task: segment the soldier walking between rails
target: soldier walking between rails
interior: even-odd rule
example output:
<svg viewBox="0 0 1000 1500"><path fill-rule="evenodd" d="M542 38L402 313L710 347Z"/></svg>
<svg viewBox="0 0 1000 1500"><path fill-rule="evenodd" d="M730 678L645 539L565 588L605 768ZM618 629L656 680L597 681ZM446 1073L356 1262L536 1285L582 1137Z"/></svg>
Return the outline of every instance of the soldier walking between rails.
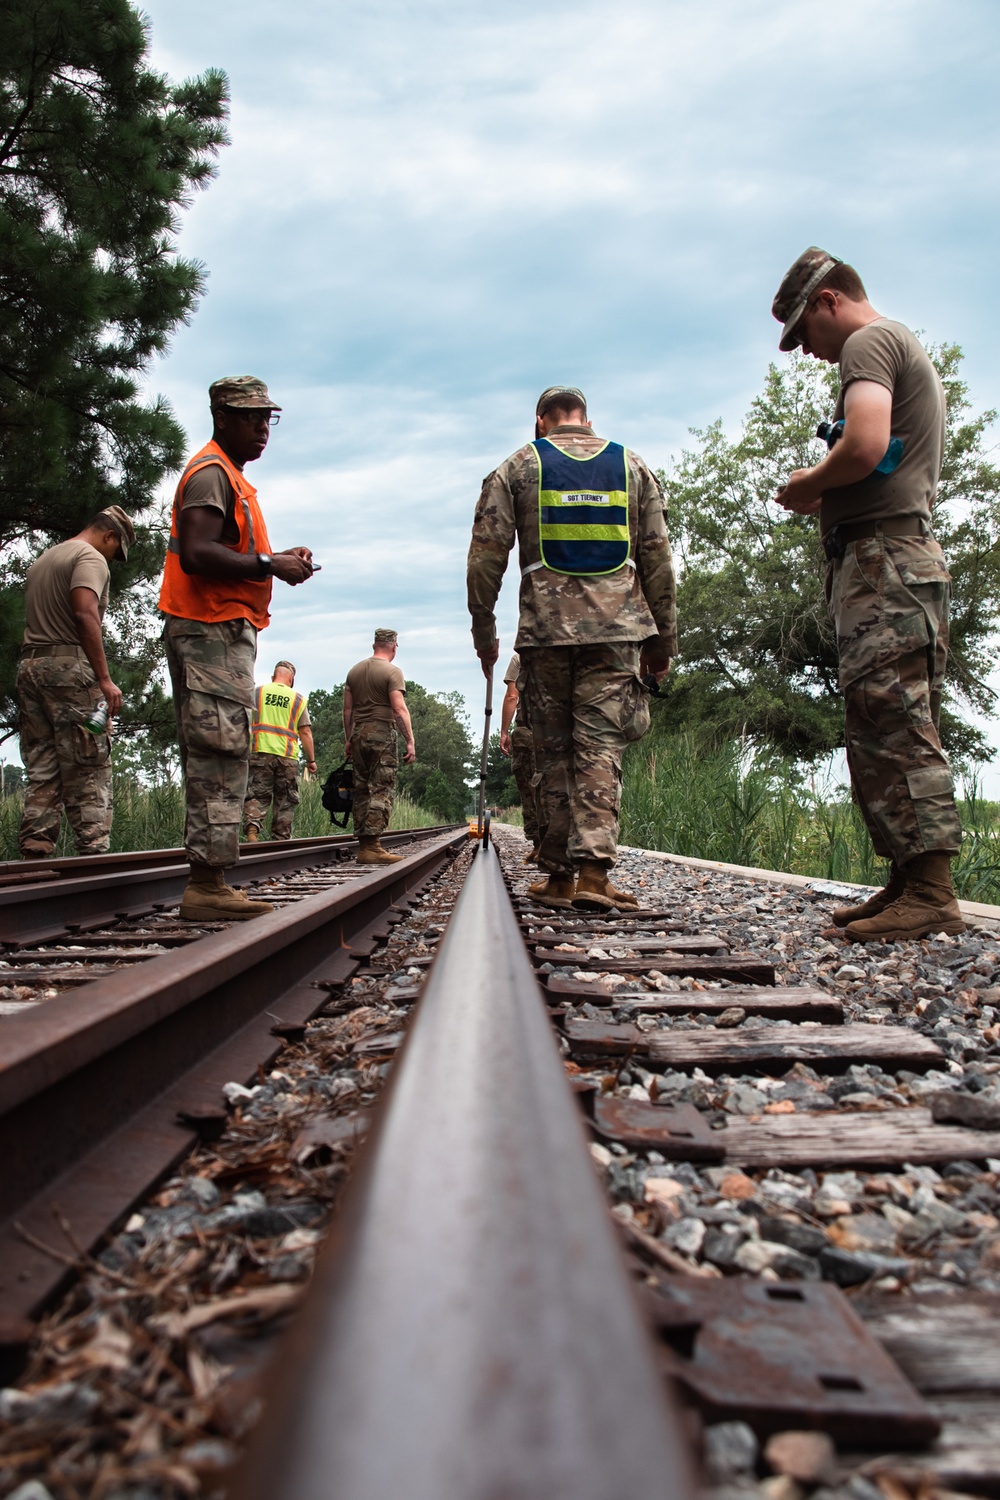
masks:
<svg viewBox="0 0 1000 1500"><path fill-rule="evenodd" d="M802 515L818 514L827 564L826 593L837 636L840 686L845 698L846 747L853 789L877 854L892 861L887 886L864 904L835 911L833 920L852 940L906 940L934 932L957 933L965 930L951 880L951 859L960 847L961 833L950 766L938 733L947 654L950 577L943 553L931 530L932 510L942 463L946 413L944 389L930 359L909 328L876 312L855 270L817 247L811 247L790 267L773 302L772 313L784 326L778 347L786 351L801 345L806 354L840 366L841 390L827 440L831 451L816 467L794 471L776 499L786 509Z"/></svg>
<svg viewBox="0 0 1000 1500"><path fill-rule="evenodd" d="M192 872L179 911L185 920L247 919L271 912L270 904L252 901L226 884L222 871L238 862L240 828L247 783L251 717L255 704L254 672L257 632L268 625L273 576L295 586L316 572L309 548L299 547L272 554L256 490L244 476L244 466L262 456L280 409L271 399L264 382L250 375L217 380L209 387L213 438L189 460L176 489L159 606L165 617L163 636L172 681L186 797L185 848Z"/></svg>
<svg viewBox="0 0 1000 1500"><path fill-rule="evenodd" d="M317 770L306 695L294 692L296 669L289 661L280 661L274 668L271 683L257 687L245 808L246 842L257 842L268 811L273 805L271 839L286 840L291 838L295 807L299 804L299 741L306 755L306 769L313 775Z"/></svg>
<svg viewBox="0 0 1000 1500"><path fill-rule="evenodd" d="M639 673L662 679L676 650L675 581L661 493L654 475L637 454L594 435L581 391L552 386L538 399L535 437L486 478L476 510L467 568L468 597L474 645L485 673L499 656L494 609L510 551L517 539L521 574L519 624L516 639L546 821L537 862L548 878L530 889L544 905L600 910L638 905L634 897L611 886L607 876L616 859L622 757L626 743L641 738L649 727L649 707Z"/></svg>
<svg viewBox="0 0 1000 1500"><path fill-rule="evenodd" d="M113 505L98 513L78 535L46 550L30 565L25 582L26 627L17 678L20 713L20 747L27 778L27 794L19 831L19 846L23 858L49 857L54 853L63 807L73 831L78 854L100 854L108 851L113 814L110 751L111 718L119 712L123 695L110 676L103 643L102 621L108 603L111 559L125 560L136 537L130 520L120 506ZM107 727L94 718L95 732L86 726L104 699Z"/></svg>
<svg viewBox="0 0 1000 1500"><path fill-rule="evenodd" d="M409 764L416 759L411 719L405 701L405 680L401 669L393 664L397 649L397 631L376 628L372 656L356 664L348 674L345 687L343 715L346 757L352 761L354 776L353 813L354 829L359 841L358 863L365 864L393 863L401 859L381 846L380 837L389 828L398 768L397 725L405 740L404 761Z"/></svg>
<svg viewBox="0 0 1000 1500"><path fill-rule="evenodd" d="M524 860L525 864L537 862L545 820L542 814L539 780L535 758L533 739L521 690L522 672L519 654L515 650L504 676L506 690L501 709L500 751L511 759L511 768L521 800L525 836L532 846Z"/></svg>

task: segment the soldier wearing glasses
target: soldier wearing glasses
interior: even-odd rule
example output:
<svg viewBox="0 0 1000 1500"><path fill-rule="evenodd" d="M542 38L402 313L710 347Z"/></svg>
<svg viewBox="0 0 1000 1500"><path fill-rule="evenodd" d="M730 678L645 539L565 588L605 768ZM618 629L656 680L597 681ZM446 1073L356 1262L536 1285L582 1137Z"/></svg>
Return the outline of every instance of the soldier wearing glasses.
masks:
<svg viewBox="0 0 1000 1500"><path fill-rule="evenodd" d="M856 271L817 247L809 247L788 271L773 302L772 313L784 326L778 347L787 351L801 345L806 354L839 366L841 387L832 423L819 430L830 450L819 465L793 472L776 499L785 509L803 515L818 514L827 564L826 593L837 637L840 686L845 698L846 742L852 785L877 853L891 862L888 885L863 905L836 910L833 921L853 940L902 940L965 930L949 868L961 838L951 770L939 737L940 704L947 656L950 574L930 526L943 455L946 409L943 386L925 350L907 327L876 312Z"/></svg>
<svg viewBox="0 0 1000 1500"><path fill-rule="evenodd" d="M267 626L273 577L297 586L314 573L311 551L303 546L272 554L256 490L244 475L245 465L261 458L280 410L259 378L241 375L216 381L209 387L213 438L189 460L177 487L159 605L165 617L163 636L172 681L186 796L185 850L192 870L179 912L187 920L247 919L271 912L270 904L251 901L225 883L223 869L238 862L241 818L247 783L257 632Z"/></svg>

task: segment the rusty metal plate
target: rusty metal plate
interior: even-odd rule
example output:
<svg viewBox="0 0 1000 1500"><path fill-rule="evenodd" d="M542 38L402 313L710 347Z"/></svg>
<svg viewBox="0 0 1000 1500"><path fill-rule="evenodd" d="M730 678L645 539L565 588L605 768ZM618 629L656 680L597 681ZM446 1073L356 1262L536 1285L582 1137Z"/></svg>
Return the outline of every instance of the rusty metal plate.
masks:
<svg viewBox="0 0 1000 1500"><path fill-rule="evenodd" d="M720 1161L725 1155L721 1132L712 1131L699 1111L691 1104L658 1105L635 1099L595 1092L590 1097L580 1092L595 1130L601 1135L626 1145L656 1149L668 1159L694 1161Z"/></svg>
<svg viewBox="0 0 1000 1500"><path fill-rule="evenodd" d="M759 1436L795 1427L826 1431L837 1443L849 1442L859 1448L922 1447L938 1436L940 1423L888 1354L865 1327L839 1289L823 1282L729 1280L708 1282L681 1276L656 1276L656 1290L646 1286L644 1300L664 1350L664 1367L681 1382L707 1421L745 1420Z"/></svg>

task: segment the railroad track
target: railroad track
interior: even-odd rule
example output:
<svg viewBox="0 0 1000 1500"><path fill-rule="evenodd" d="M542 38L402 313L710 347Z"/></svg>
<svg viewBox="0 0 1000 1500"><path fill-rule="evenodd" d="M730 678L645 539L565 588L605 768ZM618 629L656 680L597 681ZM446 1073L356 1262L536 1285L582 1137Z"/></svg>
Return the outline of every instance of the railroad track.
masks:
<svg viewBox="0 0 1000 1500"><path fill-rule="evenodd" d="M851 1221L868 1231L882 1202L910 1229L948 1234L948 1206L929 1185L938 1180L962 1202L995 1192L1000 1174L1000 1132L942 1123L901 1096L891 1106L801 1110L786 1095L847 1081L864 1069L917 1080L949 1066L942 1044L880 1009L866 1022L825 985L781 984L772 957L739 950L673 902L595 918L533 906L505 835L509 895L495 846L462 857L411 931L370 928L369 969L330 984L326 1018L291 1032L277 1072L300 1110L285 1129L279 1100L223 1119L216 1074L193 1112L203 1132L190 1179L176 1178L149 1213L147 1250L115 1241L109 1264L142 1302L141 1280L170 1266L153 1221L213 1192L270 1180L289 1195L295 1170L315 1195L323 1161L343 1180L372 1111L348 1076L369 1088L393 1058L389 1085L288 1341L276 1355L253 1313L270 1304L253 1279L227 1301L192 1283L176 1313L154 1316L163 1359L238 1363L248 1357L230 1331L200 1345L207 1327L242 1319L245 1345L258 1348L252 1385L237 1385L245 1406L264 1362L265 1417L227 1494L247 1500L306 1500L335 1475L338 1500L396 1494L439 1500L510 1494L527 1497L691 1496L701 1449L717 1482L753 1489L754 1444L793 1428L829 1436L756 1462L785 1476L787 1500L853 1476L852 1500L904 1500L933 1486L1000 1495L996 1413L998 1297L952 1285L945 1300L907 1292L926 1242L910 1237L908 1258L842 1248ZM754 1089L762 1104L739 1115L714 1108L717 1088ZM228 1242L205 1216L196 1240L217 1270ZM245 1431L213 1407L206 1431L243 1440ZM458 900L415 1008L428 953L456 896ZM302 1103L319 1076L333 1091L316 1115ZM612 1198L612 1217L601 1206L595 1164ZM62 1368L37 1356L36 1377ZM640 1295L644 1333L626 1279ZM220 1070L251 1081L252 1068ZM277 1265L253 1249L253 1266Z"/></svg>

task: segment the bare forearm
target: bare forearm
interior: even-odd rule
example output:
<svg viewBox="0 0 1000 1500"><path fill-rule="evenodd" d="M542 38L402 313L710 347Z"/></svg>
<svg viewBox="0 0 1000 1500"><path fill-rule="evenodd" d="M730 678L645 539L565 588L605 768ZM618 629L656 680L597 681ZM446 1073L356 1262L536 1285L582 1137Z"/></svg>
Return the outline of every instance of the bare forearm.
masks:
<svg viewBox="0 0 1000 1500"><path fill-rule="evenodd" d="M311 729L307 727L304 727L299 730L299 736L307 761L311 762L315 760L315 752L313 736Z"/></svg>
<svg viewBox="0 0 1000 1500"><path fill-rule="evenodd" d="M395 714L397 728L404 736L408 744L412 744L414 740L411 718L407 708L405 706Z"/></svg>
<svg viewBox="0 0 1000 1500"><path fill-rule="evenodd" d="M110 678L110 674L103 644L103 637L99 616L86 614L76 614L75 619L80 643L86 653L87 659L99 683L102 683Z"/></svg>
<svg viewBox="0 0 1000 1500"><path fill-rule="evenodd" d="M502 703L500 732L502 737L508 734L517 709L518 697L516 690L512 693L509 686Z"/></svg>

